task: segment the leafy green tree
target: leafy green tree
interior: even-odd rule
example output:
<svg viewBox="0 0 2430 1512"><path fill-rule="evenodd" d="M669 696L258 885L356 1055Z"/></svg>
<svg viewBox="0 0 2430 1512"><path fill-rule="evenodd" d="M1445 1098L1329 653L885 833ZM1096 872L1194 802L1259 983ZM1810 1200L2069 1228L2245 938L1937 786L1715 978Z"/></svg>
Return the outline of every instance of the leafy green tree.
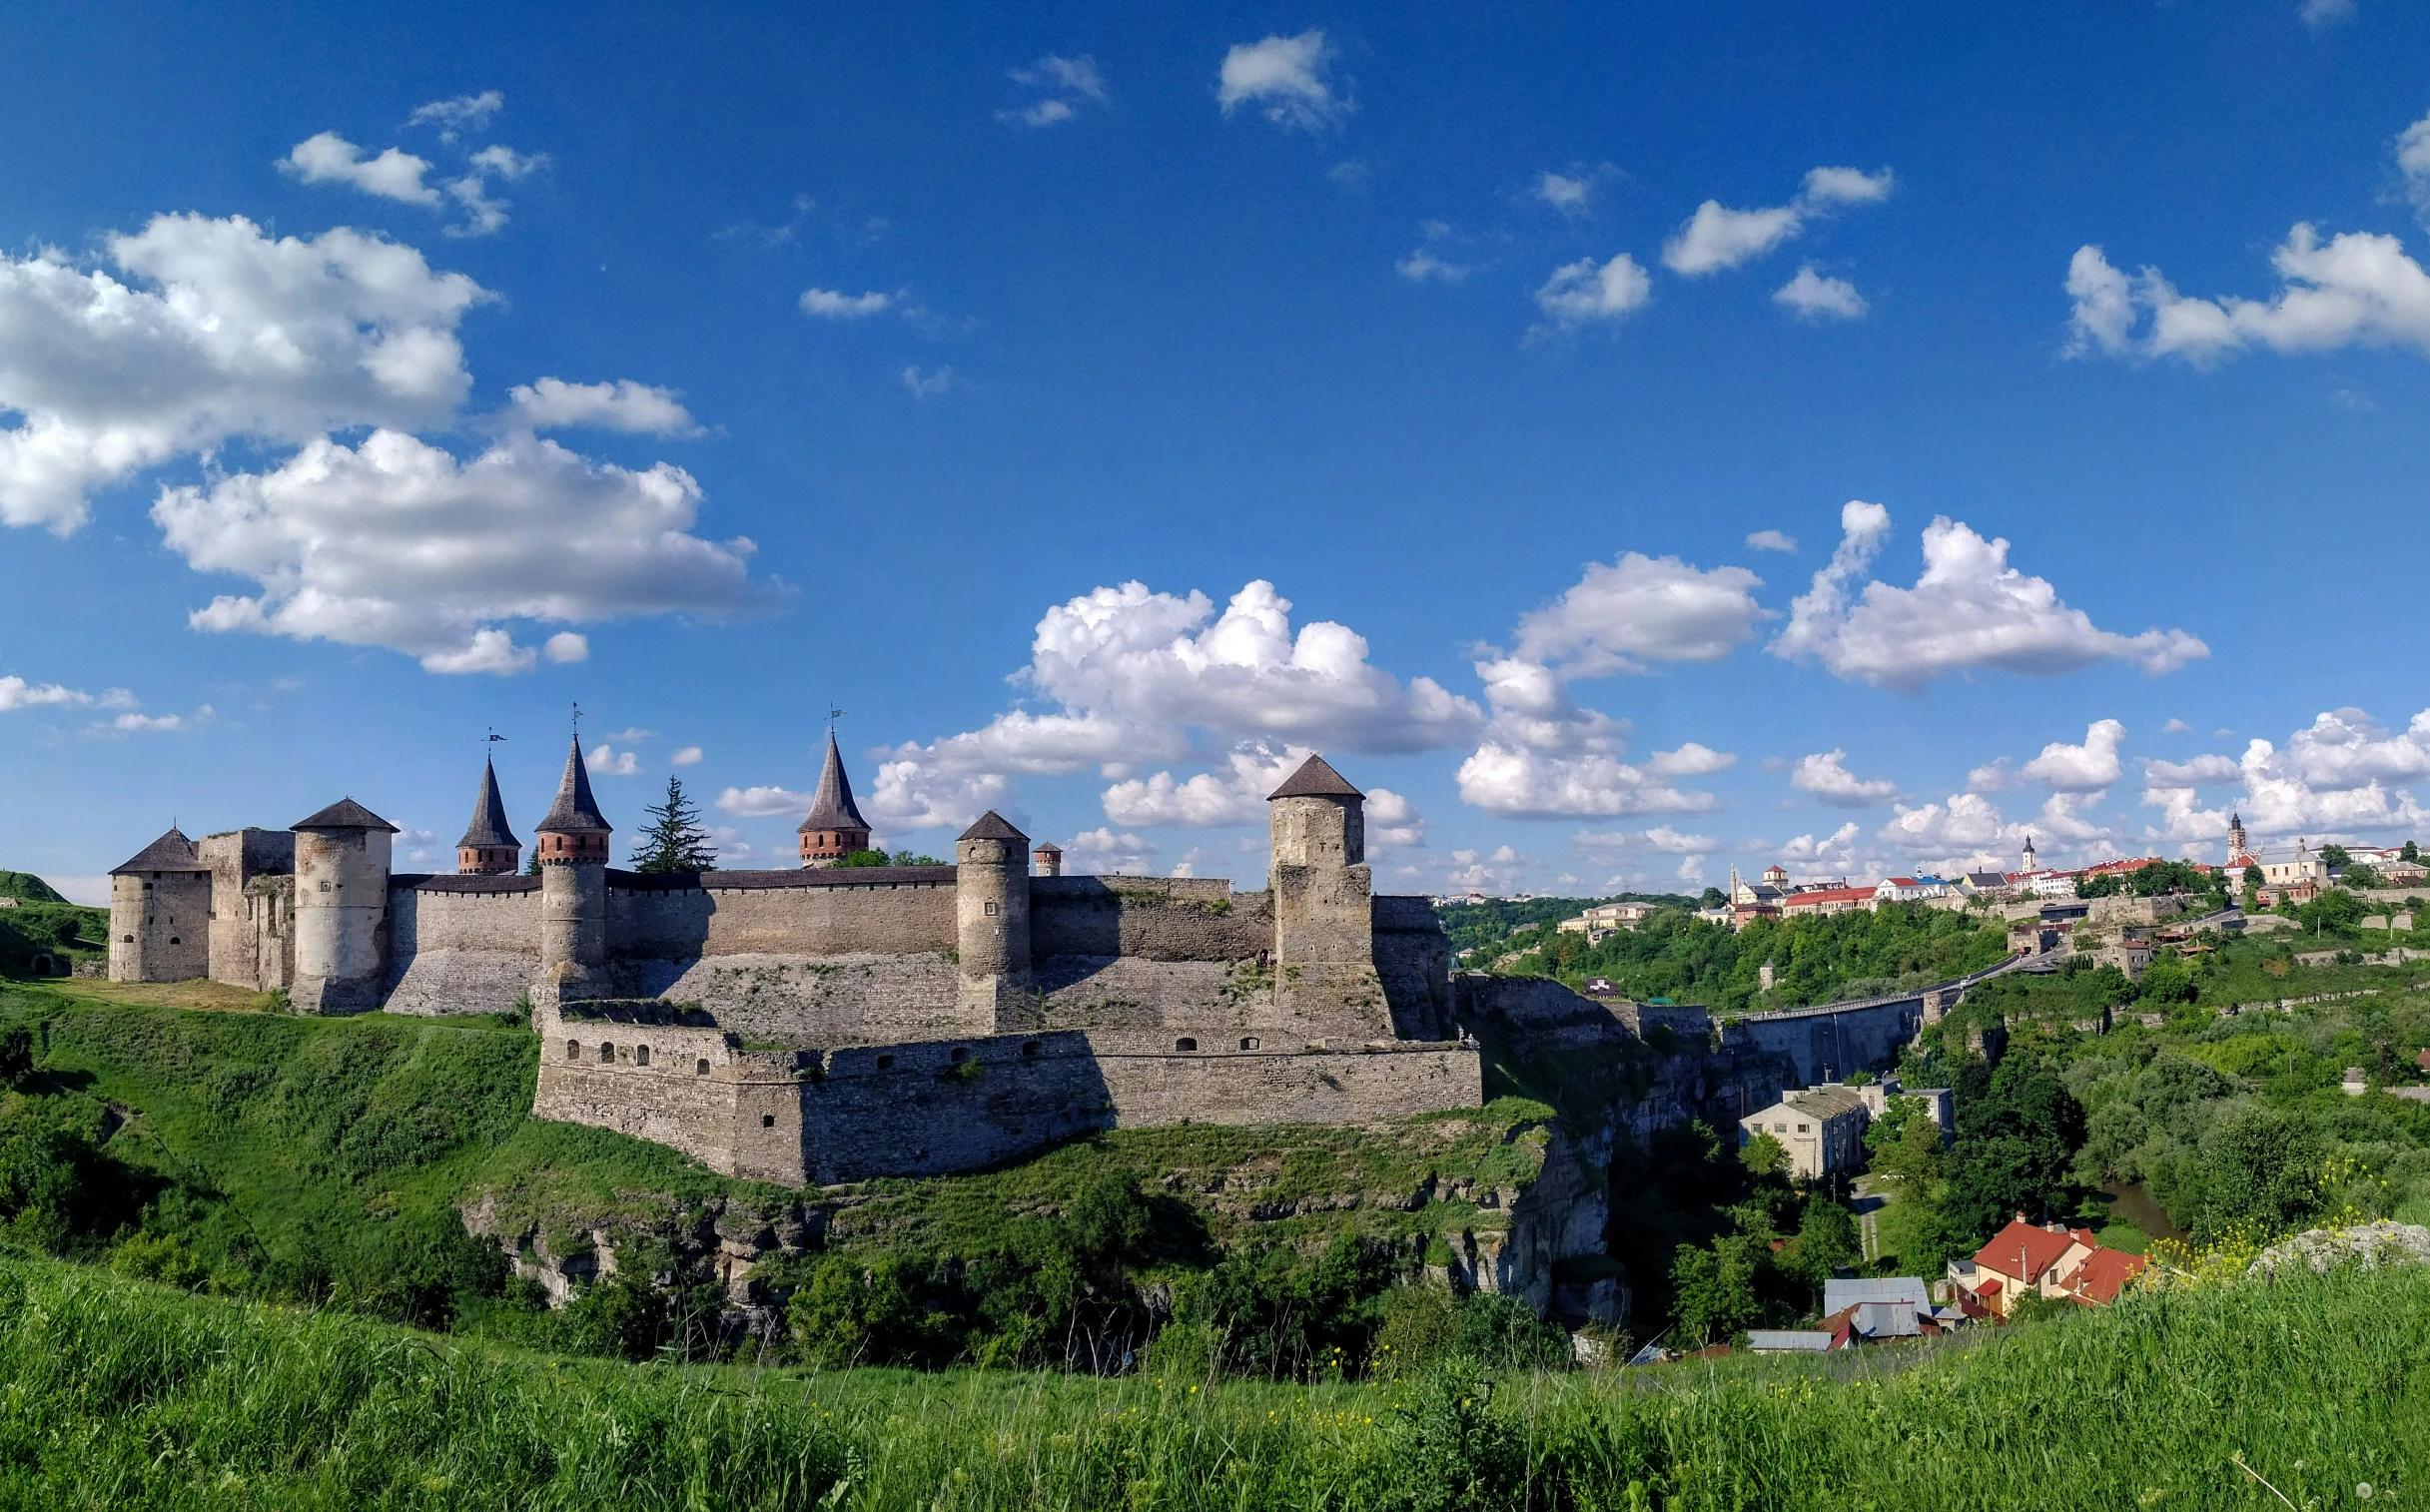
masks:
<svg viewBox="0 0 2430 1512"><path fill-rule="evenodd" d="M2247 1107L2226 1112L2201 1141L2197 1167L2190 1182L2191 1232L2200 1242L2219 1238L2241 1226L2268 1238L2297 1225L2312 1214L2319 1201L2319 1178L2327 1152L2320 1134L2285 1114L2262 1107Z"/></svg>
<svg viewBox="0 0 2430 1512"><path fill-rule="evenodd" d="M699 825L700 811L685 795L680 779L670 775L663 804L645 808L650 822L637 834L631 860L632 869L641 873L702 872L716 869L717 852L707 832Z"/></svg>
<svg viewBox="0 0 2430 1512"><path fill-rule="evenodd" d="M2010 1053L1984 1083L1980 1096L1960 1097L1958 1142L1951 1152L1948 1207L1960 1230L1977 1235L1988 1234L2017 1210L2032 1214L2073 1205L2069 1166L2086 1137L2085 1115L2050 1062L2030 1050Z"/></svg>
<svg viewBox="0 0 2430 1512"><path fill-rule="evenodd" d="M2342 868L2351 864L2351 855L2342 845L2328 844L2323 846L2318 853L2318 859L2322 866L2329 868Z"/></svg>
<svg viewBox="0 0 2430 1512"><path fill-rule="evenodd" d="M1708 886L1703 892L1698 901L1700 907L1709 908L1721 906L1729 901L1728 896L1716 886Z"/></svg>
<svg viewBox="0 0 2430 1512"><path fill-rule="evenodd" d="M2193 972L2180 958L2169 956L2156 959L2147 967L2138 989L2140 1000L2164 1005L2191 1002L2197 997L2198 989Z"/></svg>
<svg viewBox="0 0 2430 1512"><path fill-rule="evenodd" d="M1768 1257L1763 1242L1751 1234L1729 1234L1716 1239L1710 1247L1682 1245L1677 1249L1671 1271L1679 1325L1688 1339L1700 1344L1719 1338L1725 1340L1760 1323L1764 1312L1757 1286L1758 1274Z"/></svg>
<svg viewBox="0 0 2430 1512"><path fill-rule="evenodd" d="M1840 1268L1856 1266L1862 1259L1862 1248L1854 1212L1838 1202L1817 1198L1807 1201L1798 1232L1783 1252L1786 1268L1803 1281L1818 1306L1824 1290L1824 1283Z"/></svg>
<svg viewBox="0 0 2430 1512"><path fill-rule="evenodd" d="M27 1027L16 1026L0 1034L0 1087L12 1090L24 1087L33 1077L35 1064L33 1035Z"/></svg>
<svg viewBox="0 0 2430 1512"><path fill-rule="evenodd" d="M2257 864L2248 864L2242 873L2241 880L2248 889L2257 889L2266 885L2266 876Z"/></svg>
<svg viewBox="0 0 2430 1512"><path fill-rule="evenodd" d="M1759 1178L1774 1175L1784 1170L1789 1162L1788 1151L1777 1137L1767 1133L1754 1135L1741 1146L1738 1153L1739 1160Z"/></svg>
<svg viewBox="0 0 2430 1512"><path fill-rule="evenodd" d="M849 852L833 864L838 867L887 867L934 866L947 864L933 857L901 848L889 855L886 851L873 849Z"/></svg>
<svg viewBox="0 0 2430 1512"><path fill-rule="evenodd" d="M1869 1124L1865 1136L1872 1170L1911 1183L1911 1191L1921 1200L1923 1184L1941 1177L1945 1162L1945 1148L1941 1128L1922 1099L1896 1098L1889 1100L1884 1117Z"/></svg>
<svg viewBox="0 0 2430 1512"><path fill-rule="evenodd" d="M2400 852L2400 858L2406 862L2418 863L2420 859L2418 847L2415 841L2409 839L2403 843Z"/></svg>

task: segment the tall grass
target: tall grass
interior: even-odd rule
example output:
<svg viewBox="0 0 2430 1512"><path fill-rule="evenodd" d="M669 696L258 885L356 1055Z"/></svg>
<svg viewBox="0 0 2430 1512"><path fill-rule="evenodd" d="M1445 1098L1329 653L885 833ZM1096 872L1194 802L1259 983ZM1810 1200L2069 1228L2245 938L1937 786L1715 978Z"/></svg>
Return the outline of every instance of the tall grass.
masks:
<svg viewBox="0 0 2430 1512"><path fill-rule="evenodd" d="M2279 1506L2235 1464L2240 1459L2301 1504L2398 1506L2430 1498L2430 1281L2418 1271L2346 1272L2131 1296L2112 1308L1979 1336L1958 1346L1797 1360L1739 1358L1637 1371L1488 1381L1457 1366L1406 1382L1334 1386L973 1372L755 1372L562 1361L346 1318L187 1297L72 1266L0 1261L0 1505L54 1507L1188 1508L2078 1509Z"/></svg>

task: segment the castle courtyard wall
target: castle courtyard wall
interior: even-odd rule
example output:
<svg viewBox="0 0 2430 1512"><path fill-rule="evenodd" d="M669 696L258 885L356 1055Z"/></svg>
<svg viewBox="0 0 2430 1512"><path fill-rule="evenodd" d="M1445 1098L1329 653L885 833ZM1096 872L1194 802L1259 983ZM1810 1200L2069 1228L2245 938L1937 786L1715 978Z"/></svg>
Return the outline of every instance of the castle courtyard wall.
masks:
<svg viewBox="0 0 2430 1512"><path fill-rule="evenodd" d="M511 1011L529 991L539 966L541 893L539 878L515 876L404 876L393 879L390 895L391 973L385 1004L387 1012L433 1015Z"/></svg>

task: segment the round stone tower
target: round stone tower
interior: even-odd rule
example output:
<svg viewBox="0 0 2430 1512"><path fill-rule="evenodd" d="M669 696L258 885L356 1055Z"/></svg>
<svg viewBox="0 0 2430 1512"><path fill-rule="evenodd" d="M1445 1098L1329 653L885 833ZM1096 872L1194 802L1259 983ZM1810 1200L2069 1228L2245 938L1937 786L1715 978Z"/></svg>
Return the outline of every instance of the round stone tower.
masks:
<svg viewBox="0 0 2430 1512"><path fill-rule="evenodd" d="M1269 796L1269 829L1275 933L1276 1007L1283 1028L1312 1040L1361 1042L1393 1035L1374 960L1371 873L1364 861L1363 795L1319 756L1312 755Z"/></svg>
<svg viewBox="0 0 2430 1512"><path fill-rule="evenodd" d="M1032 1028L1022 1021L1023 999L1031 987L1030 860L1028 837L991 810L956 839L956 908L958 932L960 1006L974 1033Z"/></svg>
<svg viewBox="0 0 2430 1512"><path fill-rule="evenodd" d="M469 826L458 842L458 873L469 875L512 875L519 867L521 843L508 827L501 795L494 774L493 763L484 760L484 773Z"/></svg>
<svg viewBox="0 0 2430 1512"><path fill-rule="evenodd" d="M542 882L540 970L533 997L539 1005L609 996L606 953L606 873L612 829L598 812L578 740L572 742L556 801L534 832Z"/></svg>
<svg viewBox="0 0 2430 1512"><path fill-rule="evenodd" d="M295 848L294 948L296 973L290 1001L297 1013L358 1013L378 1008L384 983L392 839L398 828L348 797L294 824Z"/></svg>
<svg viewBox="0 0 2430 1512"><path fill-rule="evenodd" d="M108 976L115 982L153 982L186 980L206 975L211 906L210 877L194 843L174 827L112 873Z"/></svg>

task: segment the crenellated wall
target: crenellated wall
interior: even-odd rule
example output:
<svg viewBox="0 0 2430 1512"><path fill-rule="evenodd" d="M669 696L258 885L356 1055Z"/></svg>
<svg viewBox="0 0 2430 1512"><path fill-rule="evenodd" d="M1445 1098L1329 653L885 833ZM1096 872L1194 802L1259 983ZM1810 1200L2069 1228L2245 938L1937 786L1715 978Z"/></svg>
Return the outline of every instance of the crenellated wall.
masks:
<svg viewBox="0 0 2430 1512"><path fill-rule="evenodd" d="M385 1007L389 1012L422 1015L509 1011L529 992L538 962L540 923L540 879L522 876L406 876L393 878L390 900L392 952Z"/></svg>

